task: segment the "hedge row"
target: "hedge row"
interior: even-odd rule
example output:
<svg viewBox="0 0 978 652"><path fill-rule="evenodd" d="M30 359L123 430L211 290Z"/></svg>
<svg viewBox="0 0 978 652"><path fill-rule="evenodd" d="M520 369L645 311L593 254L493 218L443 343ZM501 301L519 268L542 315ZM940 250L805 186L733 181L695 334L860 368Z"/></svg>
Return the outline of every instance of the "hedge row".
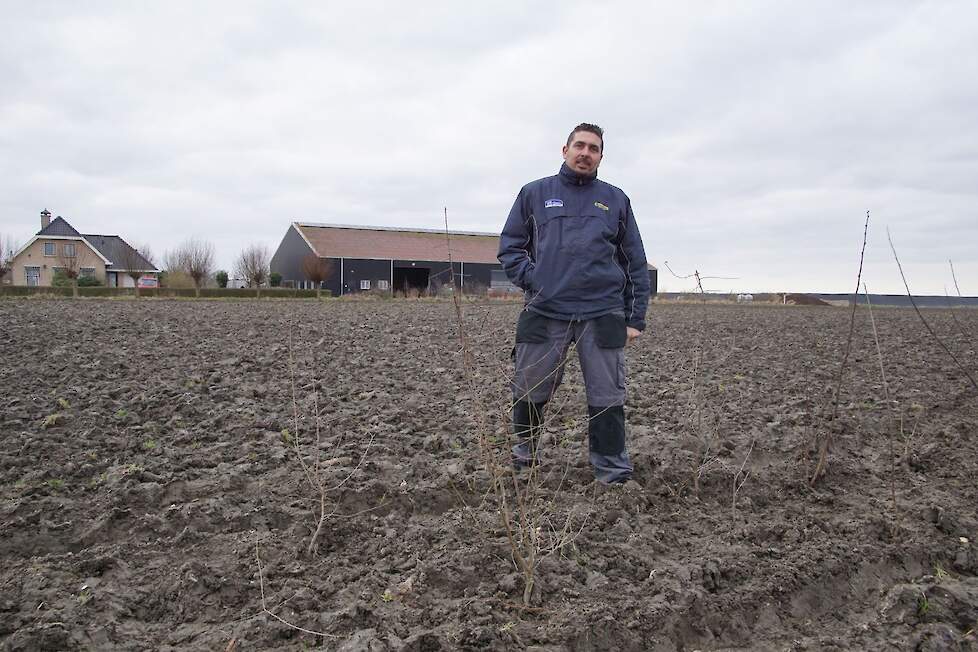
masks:
<svg viewBox="0 0 978 652"><path fill-rule="evenodd" d="M72 287L8 286L0 286L0 297L48 296L65 297L73 296ZM78 287L78 297L136 297L137 288L100 287ZM258 298L259 292L253 288L236 288L232 289L216 288L201 288L200 298ZM141 297L176 298L193 298L198 295L193 288L140 288L137 293ZM260 292L260 298L316 298L316 290L283 288L263 288ZM330 293L324 292L321 296L326 297Z"/></svg>

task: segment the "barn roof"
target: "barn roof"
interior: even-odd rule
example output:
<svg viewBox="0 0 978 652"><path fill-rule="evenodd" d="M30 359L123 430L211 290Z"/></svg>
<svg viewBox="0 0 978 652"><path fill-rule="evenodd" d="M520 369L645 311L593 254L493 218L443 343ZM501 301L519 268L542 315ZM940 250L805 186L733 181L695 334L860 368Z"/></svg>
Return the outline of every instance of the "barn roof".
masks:
<svg viewBox="0 0 978 652"><path fill-rule="evenodd" d="M365 226L356 226L297 222L292 224L319 257L435 261L449 261L446 233L436 230ZM490 233L451 231L451 259L457 262L498 264L499 235Z"/></svg>

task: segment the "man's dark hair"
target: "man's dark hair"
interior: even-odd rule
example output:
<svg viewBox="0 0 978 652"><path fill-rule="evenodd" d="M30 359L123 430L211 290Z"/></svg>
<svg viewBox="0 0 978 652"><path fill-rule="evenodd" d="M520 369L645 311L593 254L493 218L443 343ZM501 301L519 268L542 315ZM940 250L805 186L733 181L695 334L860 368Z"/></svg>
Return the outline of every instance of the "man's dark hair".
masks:
<svg viewBox="0 0 978 652"><path fill-rule="evenodd" d="M571 131L567 139L566 145L570 147L574 134L581 131L589 132L598 136L601 140L601 148L602 154L604 149L603 129L597 125L588 123L581 123Z"/></svg>

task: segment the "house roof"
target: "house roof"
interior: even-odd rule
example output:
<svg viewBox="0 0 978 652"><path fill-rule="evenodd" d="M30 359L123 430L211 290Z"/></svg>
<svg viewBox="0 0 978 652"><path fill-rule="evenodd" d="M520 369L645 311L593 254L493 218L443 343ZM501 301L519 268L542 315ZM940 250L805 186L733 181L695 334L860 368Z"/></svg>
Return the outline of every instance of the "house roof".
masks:
<svg viewBox="0 0 978 652"><path fill-rule="evenodd" d="M445 231L419 229L407 229L388 227L356 226L295 222L293 226L319 257L435 261L449 261L447 240ZM499 235L487 233L450 231L451 247L451 259L456 262L496 264L499 245Z"/></svg>
<svg viewBox="0 0 978 652"><path fill-rule="evenodd" d="M111 261L111 269L118 271L158 271L153 264L117 235L101 235L87 234L82 236L105 257ZM134 265L133 269L129 269L130 265Z"/></svg>
<svg viewBox="0 0 978 652"><path fill-rule="evenodd" d="M110 270L117 271L127 271L158 272L154 265L124 241L121 237L114 235L82 235L75 229L62 217L58 216L42 229L16 252L14 257L18 256L40 238L77 239L87 243L103 261ZM130 271L126 265L133 261L137 267Z"/></svg>
<svg viewBox="0 0 978 652"><path fill-rule="evenodd" d="M48 226L40 230L36 235L40 236L81 237L81 234L76 230L61 216L57 216Z"/></svg>

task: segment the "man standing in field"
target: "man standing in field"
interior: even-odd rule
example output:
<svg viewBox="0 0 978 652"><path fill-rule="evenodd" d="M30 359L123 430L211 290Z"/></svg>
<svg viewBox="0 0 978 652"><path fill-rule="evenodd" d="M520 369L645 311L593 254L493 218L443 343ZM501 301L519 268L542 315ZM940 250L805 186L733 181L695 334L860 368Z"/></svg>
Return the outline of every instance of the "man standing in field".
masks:
<svg viewBox="0 0 978 652"><path fill-rule="evenodd" d="M531 182L520 190L502 232L498 258L511 281L525 292L525 307L519 318L516 331L513 424L517 442L513 449L513 464L520 469L537 463L537 443L545 407L561 381L569 343L575 342L586 387L588 405L590 458L596 478L604 484L625 483L634 471L625 446L625 345L643 333L650 288L645 252L629 199L621 189L597 179L597 169L603 157L603 131L599 126L583 123L574 128L562 150L564 162L558 174Z"/></svg>

